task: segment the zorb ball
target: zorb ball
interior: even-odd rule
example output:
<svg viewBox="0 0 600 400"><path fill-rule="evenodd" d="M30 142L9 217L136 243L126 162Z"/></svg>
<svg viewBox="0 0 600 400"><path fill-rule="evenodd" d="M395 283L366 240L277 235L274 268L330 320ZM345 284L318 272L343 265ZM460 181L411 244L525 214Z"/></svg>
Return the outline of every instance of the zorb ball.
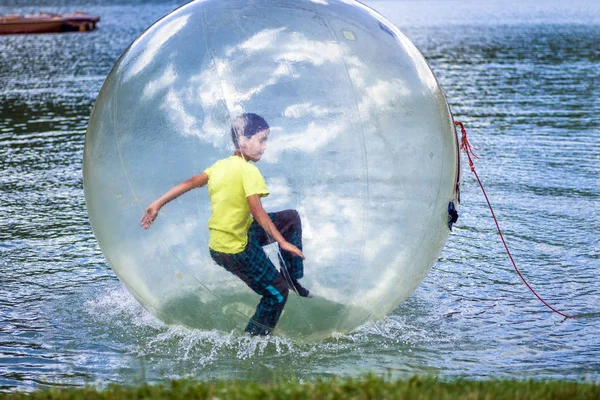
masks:
<svg viewBox="0 0 600 400"><path fill-rule="evenodd" d="M193 190L166 205L150 229L141 229L139 221L147 206L172 187L232 154L231 120L245 111L263 116L271 127L267 150L258 164L271 194L262 201L267 212L296 209L302 219L305 275L301 282L315 297L304 299L291 292L274 334L304 341L320 340L333 334L349 332L367 321L382 319L410 295L430 270L449 235L448 208L458 198L459 156L452 117L441 88L420 52L394 25L373 10L357 2L328 0L208 0L191 2L158 21L133 42L113 68L99 94L86 133L84 156L84 190L92 228L111 268L136 299L161 320L195 329L242 332L261 298L236 277L213 262L208 250L210 203L206 188ZM264 249L277 266L277 249L271 244Z"/></svg>

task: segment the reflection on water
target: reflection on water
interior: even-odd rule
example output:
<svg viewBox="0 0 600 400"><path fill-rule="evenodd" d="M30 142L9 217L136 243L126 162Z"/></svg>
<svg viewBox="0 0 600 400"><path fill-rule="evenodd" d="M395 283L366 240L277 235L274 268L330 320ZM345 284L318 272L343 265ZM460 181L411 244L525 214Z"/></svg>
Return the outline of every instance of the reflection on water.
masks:
<svg viewBox="0 0 600 400"><path fill-rule="evenodd" d="M591 317L564 321L546 310L519 281L507 259L474 179L465 169L461 217L437 265L412 297L381 323L367 325L350 335L307 346L281 339L259 340L165 326L148 315L118 282L99 251L87 220L82 190L81 161L85 128L96 94L116 59L145 27L178 5L174 2L104 2L89 0L86 11L103 16L98 30L85 34L0 36L0 271L0 390L33 388L40 384L77 384L103 382L137 382L143 376L152 381L175 377L271 379L291 374L297 378L390 371L398 376L429 372L443 376L582 377L598 381L600 369L599 318ZM553 306L569 314L599 312L600 208L600 101L597 88L600 81L600 12L596 3L527 0L528 7L519 7L524 2L424 2L383 1L370 3L397 24L425 55L441 83L457 118L464 121L482 158L476 162L513 253L526 278ZM0 12L73 11L42 0L40 8L14 0Z"/></svg>

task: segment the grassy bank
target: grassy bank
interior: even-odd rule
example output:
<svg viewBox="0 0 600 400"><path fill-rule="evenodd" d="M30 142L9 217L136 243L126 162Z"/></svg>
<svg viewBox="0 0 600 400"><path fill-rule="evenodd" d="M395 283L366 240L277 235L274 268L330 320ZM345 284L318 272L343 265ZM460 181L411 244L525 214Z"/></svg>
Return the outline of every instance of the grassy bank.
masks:
<svg viewBox="0 0 600 400"><path fill-rule="evenodd" d="M205 383L189 381L175 381L162 385L148 385L137 387L128 387L112 385L100 391L92 387L75 389L76 388L51 389L30 393L13 393L0 395L0 399L108 399L112 400L123 399L241 399L341 399L404 399L417 400L434 399L438 400L449 399L487 399L491 400L504 399L534 400L555 399L600 399L600 385L590 383L567 381L526 381L498 380L476 381L464 380L440 381L434 378L414 378L402 381L391 381L375 376L370 376L357 379L341 379L323 380L310 383L284 382L273 384L237 381L222 381Z"/></svg>

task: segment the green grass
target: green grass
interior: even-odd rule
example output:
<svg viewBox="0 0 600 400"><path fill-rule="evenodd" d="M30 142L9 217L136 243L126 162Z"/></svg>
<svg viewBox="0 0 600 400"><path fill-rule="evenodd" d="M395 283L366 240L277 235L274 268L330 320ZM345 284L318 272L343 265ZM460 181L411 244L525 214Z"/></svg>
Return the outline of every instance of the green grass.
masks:
<svg viewBox="0 0 600 400"><path fill-rule="evenodd" d="M437 399L499 400L506 399L533 400L556 399L600 399L600 385L592 383L558 380L535 381L495 380L475 381L462 379L443 381L433 378L421 378L417 377L400 381L387 380L376 375L353 379L329 379L306 383L291 382L265 383L238 381L199 382L189 381L173 381L167 384L132 387L113 385L101 390L92 387L80 388L55 388L29 393L18 393L0 394L0 399L111 399L210 399L214 400L239 399L259 399L263 400L280 399L292 400L297 399L407 399L414 400Z"/></svg>

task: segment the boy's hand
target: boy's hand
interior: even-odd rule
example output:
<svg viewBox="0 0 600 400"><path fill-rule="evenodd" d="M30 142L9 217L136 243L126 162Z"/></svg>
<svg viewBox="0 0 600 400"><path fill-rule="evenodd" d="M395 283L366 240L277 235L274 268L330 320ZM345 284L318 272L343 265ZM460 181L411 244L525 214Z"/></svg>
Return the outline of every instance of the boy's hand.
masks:
<svg viewBox="0 0 600 400"><path fill-rule="evenodd" d="M303 259L304 261L305 257L300 249L299 249L294 245L286 241L278 245L282 248L281 249L289 252Z"/></svg>
<svg viewBox="0 0 600 400"><path fill-rule="evenodd" d="M157 215L158 215L159 209L153 202L146 210L145 214L142 217L140 222L141 226L145 229L148 229L154 221L155 220Z"/></svg>

